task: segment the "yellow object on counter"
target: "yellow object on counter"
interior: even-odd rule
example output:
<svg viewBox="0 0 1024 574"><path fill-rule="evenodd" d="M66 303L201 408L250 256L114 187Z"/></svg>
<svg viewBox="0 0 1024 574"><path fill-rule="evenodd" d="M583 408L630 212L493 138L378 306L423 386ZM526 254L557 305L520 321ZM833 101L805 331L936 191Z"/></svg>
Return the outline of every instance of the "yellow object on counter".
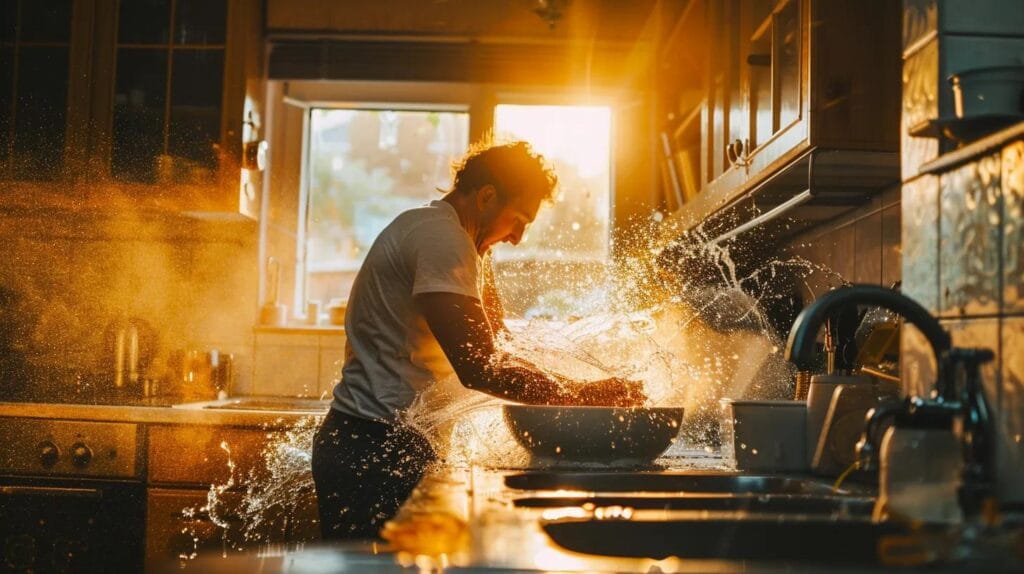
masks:
<svg viewBox="0 0 1024 574"><path fill-rule="evenodd" d="M391 543L397 552L407 552L414 555L438 556L455 554L468 548L469 536L466 522L455 515L445 512L436 513L416 513L399 517L386 523L381 533L382 538Z"/></svg>

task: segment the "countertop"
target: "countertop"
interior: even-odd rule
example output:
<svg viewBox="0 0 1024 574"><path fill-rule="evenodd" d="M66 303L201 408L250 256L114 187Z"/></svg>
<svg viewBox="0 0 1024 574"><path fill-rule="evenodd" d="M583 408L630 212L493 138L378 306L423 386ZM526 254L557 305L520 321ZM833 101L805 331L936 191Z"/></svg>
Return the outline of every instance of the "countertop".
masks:
<svg viewBox="0 0 1024 574"><path fill-rule="evenodd" d="M505 486L504 477L524 469L508 470L478 467L456 468L438 466L426 475L395 521L395 531L406 535L403 543L352 543L269 549L249 554L224 557L220 555L201 556L185 566L187 571L216 572L326 572L330 571L389 572L411 569L425 570L527 572L769 572L879 572L887 569L857 564L839 564L803 561L769 561L702 559L670 557L663 559L606 557L572 552L559 547L542 531L541 520L588 511L584 509L540 509L515 507L512 503L516 497L536 495L532 491L513 490ZM708 469L721 462L702 456L691 458L658 459L669 470L692 470L696 472L723 472ZM708 511L637 510L633 518L646 511L648 518L708 515ZM1020 562L995 563L990 560L981 565L971 564L971 571L1015 571ZM416 548L450 548L442 558L428 558ZM925 568L930 573L963 571L964 563L946 568L934 565Z"/></svg>
<svg viewBox="0 0 1024 574"><path fill-rule="evenodd" d="M253 549L242 554L205 554L184 564L186 571L209 572L321 572L334 571L383 572L443 567L452 571L718 572L876 572L883 569L856 564L789 561L722 560L669 557L664 559L606 557L569 551L555 544L542 529L542 520L594 517L596 512L622 512L623 508L527 508L514 506L515 498L539 494L533 491L511 489L505 483L506 476L525 469L497 469L478 466L461 467L438 465L428 472L394 522L392 543L315 544L302 546ZM119 406L0 402L0 416L178 425L226 425L270 428L286 427L318 413L308 411L320 404L306 401L303 412L283 410L225 410L203 407L224 406L232 399L172 406ZM720 457L677 444L655 463L659 470L704 473L730 473ZM716 517L712 510L639 510L629 510L633 519L667 520ZM1011 552L1007 559L969 564L971 571L1020 571L1022 556L1014 558ZM927 572L963 571L967 565L962 562L948 568L929 566ZM447 550L442 559L427 558L423 547ZM273 399L248 397L264 407L276 405ZM176 561L166 571L180 572L182 565ZM562 495L566 491L545 491L542 496ZM1018 552L1024 554L1024 537L1020 537Z"/></svg>
<svg viewBox="0 0 1024 574"><path fill-rule="evenodd" d="M226 399L222 401L210 401L158 406L140 405L100 405L18 402L0 402L0 417L18 417L63 420L72 420L150 424L211 425L271 427L290 427L303 418L325 414L330 402L322 401L322 411L317 412L308 408L300 411L287 409L272 410L219 409L210 407L237 399Z"/></svg>

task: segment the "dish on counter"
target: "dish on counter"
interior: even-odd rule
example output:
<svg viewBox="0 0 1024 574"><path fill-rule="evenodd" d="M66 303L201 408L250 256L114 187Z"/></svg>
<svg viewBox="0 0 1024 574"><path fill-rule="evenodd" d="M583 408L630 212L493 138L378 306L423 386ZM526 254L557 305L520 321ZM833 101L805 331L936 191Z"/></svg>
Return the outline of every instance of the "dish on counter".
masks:
<svg viewBox="0 0 1024 574"><path fill-rule="evenodd" d="M684 408L661 407L547 406L508 404L503 406L504 419L515 440L531 454L531 466L559 466L589 464L612 466L647 466L668 449L678 434L684 413Z"/></svg>

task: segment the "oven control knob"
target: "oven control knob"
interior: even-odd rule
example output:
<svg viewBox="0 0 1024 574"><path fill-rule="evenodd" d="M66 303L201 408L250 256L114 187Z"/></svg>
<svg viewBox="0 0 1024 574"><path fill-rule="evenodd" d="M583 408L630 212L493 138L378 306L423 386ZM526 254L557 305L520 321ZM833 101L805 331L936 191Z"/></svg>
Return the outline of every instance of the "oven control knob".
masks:
<svg viewBox="0 0 1024 574"><path fill-rule="evenodd" d="M43 441L38 446L39 461L44 467L49 468L53 467L58 461L60 455L60 451L56 444L50 441Z"/></svg>
<svg viewBox="0 0 1024 574"><path fill-rule="evenodd" d="M4 562L7 568L15 570L23 570L28 571L35 564L36 554L36 542L33 537L25 534L8 537L4 542L3 553Z"/></svg>
<svg viewBox="0 0 1024 574"><path fill-rule="evenodd" d="M92 450L84 443L80 442L72 445L72 459L75 466L82 468L89 464L93 455Z"/></svg>

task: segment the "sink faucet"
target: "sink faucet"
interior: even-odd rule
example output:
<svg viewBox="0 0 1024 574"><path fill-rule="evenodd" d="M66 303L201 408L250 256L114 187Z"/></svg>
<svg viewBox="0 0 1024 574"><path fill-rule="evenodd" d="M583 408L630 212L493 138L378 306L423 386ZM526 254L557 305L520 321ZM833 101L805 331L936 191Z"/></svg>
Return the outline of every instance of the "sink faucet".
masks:
<svg viewBox="0 0 1024 574"><path fill-rule="evenodd" d="M787 342L785 357L802 370L813 367L816 335L823 323L835 310L852 305L873 305L893 311L918 328L927 339L936 358L937 379L931 400L910 396L899 405L889 405L874 409L868 413L864 436L858 446L862 468L870 466L877 450L879 437L877 430L882 420L888 418L928 418L944 411L958 417L961 422L958 433L963 449L964 467L960 492L961 505L968 514L977 514L982 501L989 496L992 480L992 433L990 409L982 386L980 366L994 357L992 350L956 348L951 347L951 338L938 321L916 302L892 290L870 285L856 285L848 288L831 291L816 300L797 317Z"/></svg>
<svg viewBox="0 0 1024 574"><path fill-rule="evenodd" d="M871 285L852 285L852 286L831 291L818 298L802 311L797 318L790 332L785 353L785 358L796 365L799 371L813 368L815 361L815 344L818 332L826 319L842 308L854 305L872 305L884 308L903 316L906 321L916 326L928 340L936 357L940 357L949 350L951 344L949 335L929 312L910 298L883 287Z"/></svg>

